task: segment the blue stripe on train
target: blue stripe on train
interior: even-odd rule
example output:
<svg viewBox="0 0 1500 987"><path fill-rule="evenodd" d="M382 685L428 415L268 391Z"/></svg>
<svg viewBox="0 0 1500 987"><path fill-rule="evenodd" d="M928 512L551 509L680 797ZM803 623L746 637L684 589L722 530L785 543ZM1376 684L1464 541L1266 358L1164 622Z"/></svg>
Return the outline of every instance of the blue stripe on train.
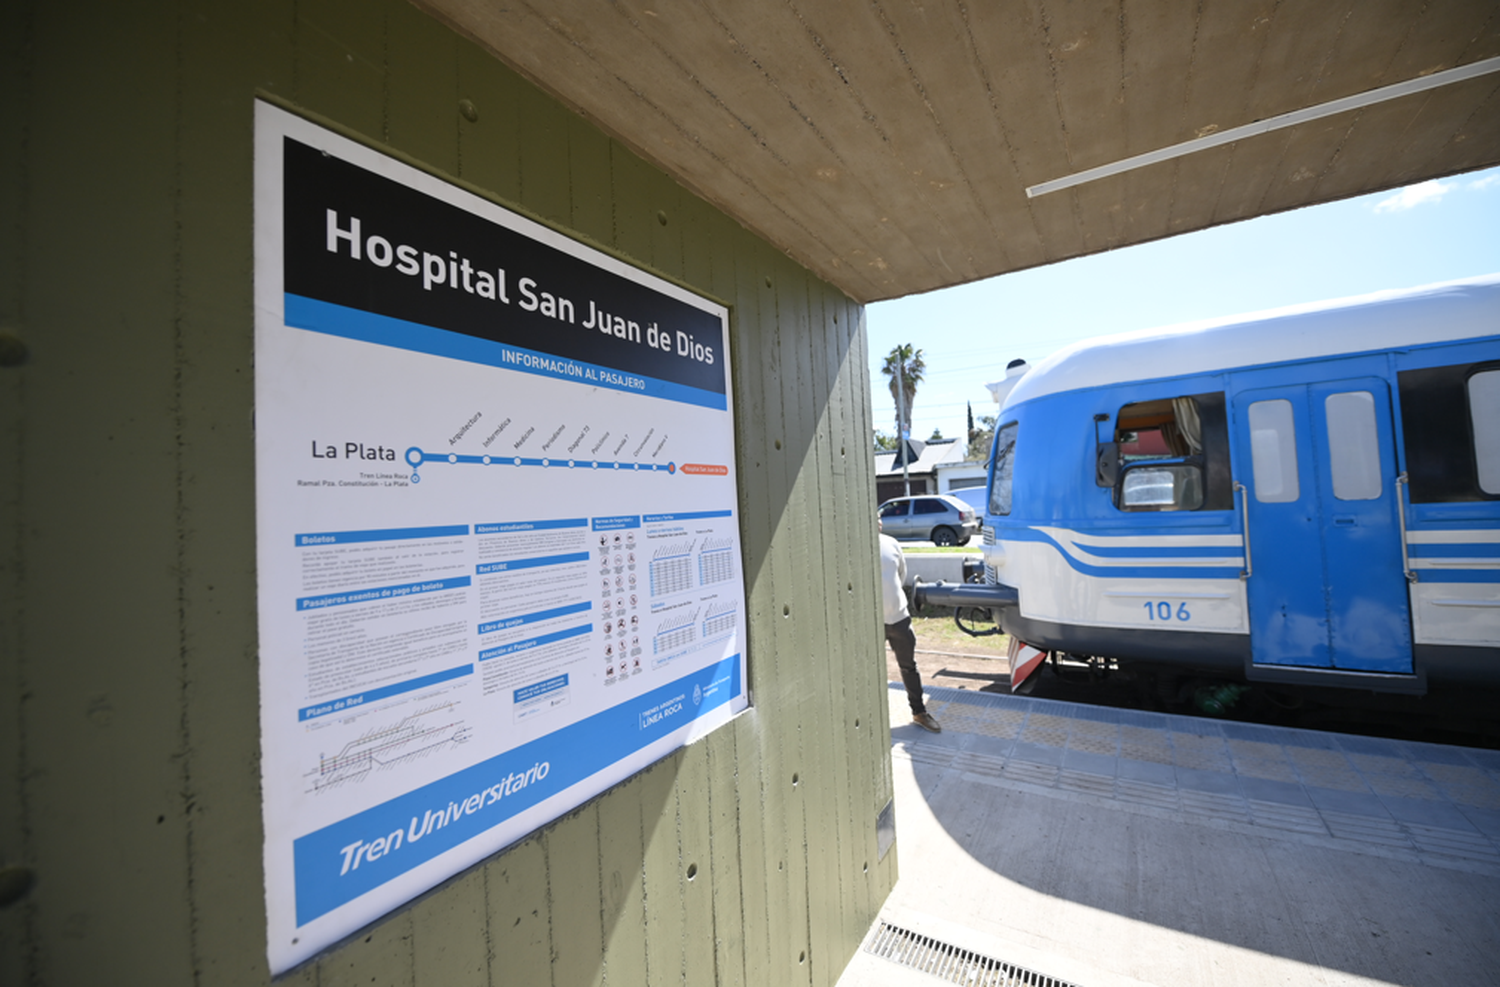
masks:
<svg viewBox="0 0 1500 987"><path fill-rule="evenodd" d="M1192 579L1197 580L1238 579L1242 570L1239 566L1225 568L1215 567L1141 566L1095 566L1082 562L1071 556L1065 547L1049 535L1033 528L1016 527L996 530L997 540L1040 542L1054 547L1071 568L1084 575L1121 579L1139 578L1150 579ZM1092 549L1078 546L1087 551Z"/></svg>
<svg viewBox="0 0 1500 987"><path fill-rule="evenodd" d="M1416 558L1475 558L1500 557L1500 543L1471 543L1419 544L1408 545L1410 556Z"/></svg>
<svg viewBox="0 0 1500 987"><path fill-rule="evenodd" d="M1500 568L1488 569L1469 569L1465 570L1429 569L1414 569L1420 583L1500 583Z"/></svg>
<svg viewBox="0 0 1500 987"><path fill-rule="evenodd" d="M1238 560L1242 555L1242 547L1237 545L1227 546L1124 546L1104 545L1076 542L1072 546L1079 551L1094 555L1115 558L1218 558L1224 560Z"/></svg>

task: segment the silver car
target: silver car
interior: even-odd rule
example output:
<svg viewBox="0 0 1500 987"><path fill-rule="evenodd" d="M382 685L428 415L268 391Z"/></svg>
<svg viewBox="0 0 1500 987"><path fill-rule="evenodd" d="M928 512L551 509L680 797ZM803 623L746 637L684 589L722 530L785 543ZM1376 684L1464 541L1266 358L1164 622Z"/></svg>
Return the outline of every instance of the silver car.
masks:
<svg viewBox="0 0 1500 987"><path fill-rule="evenodd" d="M894 498L882 504L878 511L883 533L898 539L930 540L937 546L965 545L978 530L980 523L973 508L949 494Z"/></svg>

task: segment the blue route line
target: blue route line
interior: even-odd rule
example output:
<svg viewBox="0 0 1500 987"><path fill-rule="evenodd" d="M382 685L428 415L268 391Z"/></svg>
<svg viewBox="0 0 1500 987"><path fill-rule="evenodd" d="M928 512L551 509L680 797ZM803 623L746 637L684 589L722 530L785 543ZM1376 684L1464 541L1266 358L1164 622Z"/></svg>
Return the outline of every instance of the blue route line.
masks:
<svg viewBox="0 0 1500 987"><path fill-rule="evenodd" d="M412 482L420 482L420 476L414 471L428 463L496 466L607 470L624 470L644 472L664 472L675 475L678 471L674 461L663 464L602 460L571 457L566 458L477 455L446 453L429 453L414 445L406 451L404 459L413 469Z"/></svg>

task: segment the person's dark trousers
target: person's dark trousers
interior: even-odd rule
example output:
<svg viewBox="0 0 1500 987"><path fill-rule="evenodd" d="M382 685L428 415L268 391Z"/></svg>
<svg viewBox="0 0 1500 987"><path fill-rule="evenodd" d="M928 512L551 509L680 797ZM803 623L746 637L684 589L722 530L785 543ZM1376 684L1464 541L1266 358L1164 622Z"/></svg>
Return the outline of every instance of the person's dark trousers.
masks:
<svg viewBox="0 0 1500 987"><path fill-rule="evenodd" d="M895 655L906 691L910 707L914 716L925 713L925 706L922 695L923 687L914 659L916 639L911 627L911 618L907 617L895 623L885 625L885 636Z"/></svg>

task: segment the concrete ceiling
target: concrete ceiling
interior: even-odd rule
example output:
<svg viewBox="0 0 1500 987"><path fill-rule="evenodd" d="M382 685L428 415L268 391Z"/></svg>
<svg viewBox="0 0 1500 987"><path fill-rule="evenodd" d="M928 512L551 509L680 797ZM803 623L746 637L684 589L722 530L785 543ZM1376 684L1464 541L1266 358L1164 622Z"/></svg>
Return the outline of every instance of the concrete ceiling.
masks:
<svg viewBox="0 0 1500 987"><path fill-rule="evenodd" d="M1487 0L933 0L415 0L858 301L898 297L1175 234L1500 163L1500 73L1492 73L1227 144L1048 194L1028 198L1027 187L1300 109L1500 56L1500 3Z"/></svg>

